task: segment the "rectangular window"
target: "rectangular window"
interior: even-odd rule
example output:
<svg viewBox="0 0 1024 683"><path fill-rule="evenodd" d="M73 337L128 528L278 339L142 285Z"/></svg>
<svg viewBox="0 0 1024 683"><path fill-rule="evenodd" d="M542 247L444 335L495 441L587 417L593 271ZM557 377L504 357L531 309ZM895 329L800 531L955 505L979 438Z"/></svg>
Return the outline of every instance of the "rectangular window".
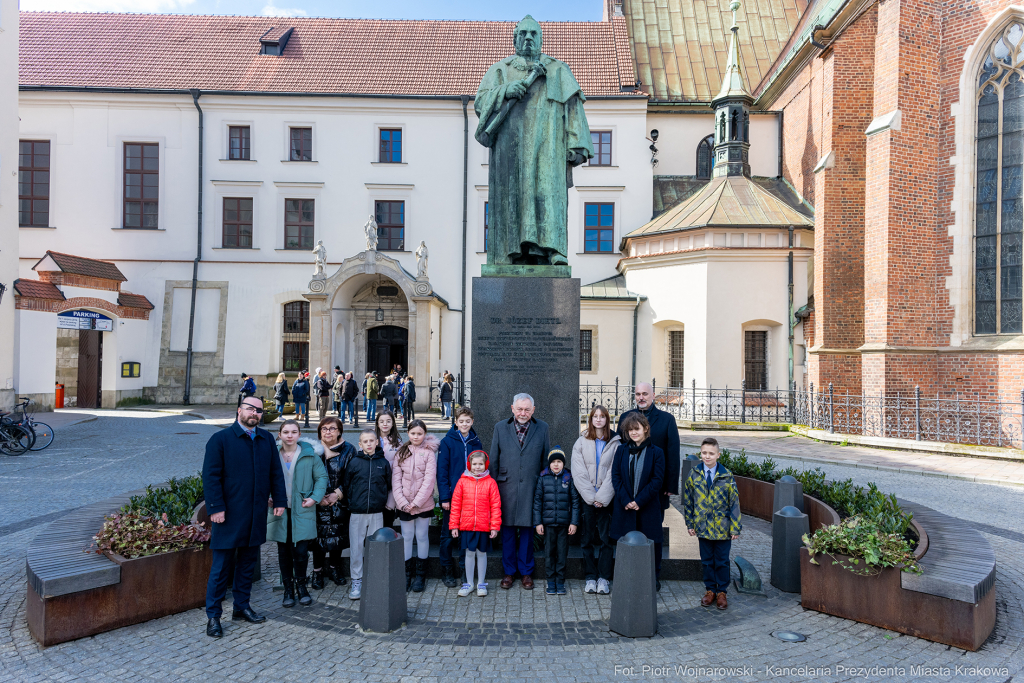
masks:
<svg viewBox="0 0 1024 683"><path fill-rule="evenodd" d="M309 346L309 342L284 342L283 347L283 371L296 371L308 368Z"/></svg>
<svg viewBox="0 0 1024 683"><path fill-rule="evenodd" d="M585 253L613 253L614 213L614 203L585 203Z"/></svg>
<svg viewBox="0 0 1024 683"><path fill-rule="evenodd" d="M580 330L580 371L592 372L593 360L593 354L592 335L593 331L588 329Z"/></svg>
<svg viewBox="0 0 1024 683"><path fill-rule="evenodd" d="M250 126L229 126L229 154L228 158L231 160L250 160Z"/></svg>
<svg viewBox="0 0 1024 683"><path fill-rule="evenodd" d="M485 202L484 209L484 251L487 251L488 247L489 216L489 202Z"/></svg>
<svg viewBox="0 0 1024 683"><path fill-rule="evenodd" d="M745 364L745 390L750 391L767 391L767 331L745 331L745 348L744 352Z"/></svg>
<svg viewBox="0 0 1024 683"><path fill-rule="evenodd" d="M678 330L673 331L669 331L669 387L683 387L685 384L684 373L684 331Z"/></svg>
<svg viewBox="0 0 1024 683"><path fill-rule="evenodd" d="M252 248L253 198L232 198L224 197L223 202L223 219L222 248Z"/></svg>
<svg viewBox="0 0 1024 683"><path fill-rule="evenodd" d="M591 131L592 141L592 145L594 152L594 156L589 160L589 165L603 165L610 166L612 163L612 149L611 145L612 135L612 131Z"/></svg>
<svg viewBox="0 0 1024 683"><path fill-rule="evenodd" d="M290 128L290 161L312 161L312 128Z"/></svg>
<svg viewBox="0 0 1024 683"><path fill-rule="evenodd" d="M31 141L21 140L19 144L19 225L49 227L50 141Z"/></svg>
<svg viewBox="0 0 1024 683"><path fill-rule="evenodd" d="M379 162L384 163L402 163L402 131L399 129L382 129L379 131L380 139Z"/></svg>
<svg viewBox="0 0 1024 683"><path fill-rule="evenodd" d="M300 333L309 333L309 324L310 310L308 301L294 301L284 305L284 331L287 334Z"/></svg>
<svg viewBox="0 0 1024 683"><path fill-rule="evenodd" d="M312 249L314 245L314 199L285 199L285 249L298 249L303 250Z"/></svg>
<svg viewBox="0 0 1024 683"><path fill-rule="evenodd" d="M392 250L399 251L404 250L404 201L376 201L375 205L376 221L378 225L378 250L385 251Z"/></svg>
<svg viewBox="0 0 1024 683"><path fill-rule="evenodd" d="M124 203L123 226L127 228L142 228L153 229L158 228L159 164L159 146L155 143L124 143Z"/></svg>

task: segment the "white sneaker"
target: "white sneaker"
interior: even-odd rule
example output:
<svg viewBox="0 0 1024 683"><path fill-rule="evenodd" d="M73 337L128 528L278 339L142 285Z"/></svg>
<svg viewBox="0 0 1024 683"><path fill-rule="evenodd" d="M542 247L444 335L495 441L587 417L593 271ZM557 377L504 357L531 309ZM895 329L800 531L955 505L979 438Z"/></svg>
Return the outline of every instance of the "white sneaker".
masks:
<svg viewBox="0 0 1024 683"><path fill-rule="evenodd" d="M487 583L480 583L477 587L477 597L486 597L488 593L487 587Z"/></svg>
<svg viewBox="0 0 1024 683"><path fill-rule="evenodd" d="M589 593L592 594L598 592L597 583L595 580L587 580L585 586L585 593Z"/></svg>
<svg viewBox="0 0 1024 683"><path fill-rule="evenodd" d="M350 592L348 596L350 600L359 600L361 596L361 579L352 579L352 586Z"/></svg>
<svg viewBox="0 0 1024 683"><path fill-rule="evenodd" d="M610 594L610 587L609 583L606 579L600 578L597 583L597 588L596 590L598 594Z"/></svg>
<svg viewBox="0 0 1024 683"><path fill-rule="evenodd" d="M470 595L472 591L472 586L469 584L463 584L458 593L458 597L466 597Z"/></svg>

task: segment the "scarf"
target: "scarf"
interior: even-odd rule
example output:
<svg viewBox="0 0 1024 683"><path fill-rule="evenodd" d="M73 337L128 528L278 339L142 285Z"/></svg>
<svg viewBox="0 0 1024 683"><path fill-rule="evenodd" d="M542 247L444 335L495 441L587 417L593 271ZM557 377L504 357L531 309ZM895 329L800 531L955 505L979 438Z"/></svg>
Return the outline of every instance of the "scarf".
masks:
<svg viewBox="0 0 1024 683"><path fill-rule="evenodd" d="M639 490L639 480L642 473L647 447L650 441L649 438L640 444L629 443L628 448L630 456L629 463L629 473L631 478L632 494L635 498Z"/></svg>

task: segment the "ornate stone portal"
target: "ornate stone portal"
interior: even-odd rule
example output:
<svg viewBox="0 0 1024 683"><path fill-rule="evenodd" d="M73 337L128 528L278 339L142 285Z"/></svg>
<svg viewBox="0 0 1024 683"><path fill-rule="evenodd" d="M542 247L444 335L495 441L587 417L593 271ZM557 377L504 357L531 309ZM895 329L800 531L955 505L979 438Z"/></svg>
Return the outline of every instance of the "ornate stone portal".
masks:
<svg viewBox="0 0 1024 683"><path fill-rule="evenodd" d="M358 374L357 380L367 371L367 334L374 328L388 326L407 329L407 369L416 379L418 387L417 409L425 408L430 392L423 390L432 375L436 375L439 362L439 345L431 339L438 339L432 321L440 322L440 313L447 305L435 294L425 273L419 278L405 270L399 261L372 248L344 260L334 274L324 279L315 279L309 283L310 292L303 296L310 302L310 330L309 367L328 367L339 365ZM394 285L399 291L382 297L378 292ZM382 320L373 314L379 305L384 314Z"/></svg>

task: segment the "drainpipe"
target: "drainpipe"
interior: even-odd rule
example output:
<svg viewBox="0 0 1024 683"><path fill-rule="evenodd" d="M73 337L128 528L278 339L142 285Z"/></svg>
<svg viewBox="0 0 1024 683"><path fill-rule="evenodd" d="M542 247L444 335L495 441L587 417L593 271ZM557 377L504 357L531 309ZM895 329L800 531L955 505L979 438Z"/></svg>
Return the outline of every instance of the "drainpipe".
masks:
<svg viewBox="0 0 1024 683"><path fill-rule="evenodd" d="M460 392L459 401L460 405L465 405L464 389L465 375L466 308L467 250L468 190L468 95L462 95L461 98L464 117L464 163L463 196L462 241L462 287L460 353Z"/></svg>
<svg viewBox="0 0 1024 683"><path fill-rule="evenodd" d="M638 293L634 310L633 331L633 344L632 359L631 384L635 389L636 383L637 346L638 316L638 312L641 301L641 297Z"/></svg>
<svg viewBox="0 0 1024 683"><path fill-rule="evenodd" d="M203 113L198 101L202 93L197 89L191 89L190 93L198 113L198 191L197 214L197 255L193 262L193 270L191 292L190 314L183 400L184 405L190 405L191 378L193 354L193 343L198 273L198 267L202 253L203 201Z"/></svg>
<svg viewBox="0 0 1024 683"><path fill-rule="evenodd" d="M788 270L788 310L787 321L789 338L788 336L788 385L789 391L795 391L794 364L794 336L795 322L793 306L794 306L794 256L793 252L794 238L794 227L790 225L788 229L789 237Z"/></svg>
<svg viewBox="0 0 1024 683"><path fill-rule="evenodd" d="M783 177L784 152L784 137L783 133L784 115L784 111L780 109L777 113L778 121L778 168L777 175L778 179Z"/></svg>

